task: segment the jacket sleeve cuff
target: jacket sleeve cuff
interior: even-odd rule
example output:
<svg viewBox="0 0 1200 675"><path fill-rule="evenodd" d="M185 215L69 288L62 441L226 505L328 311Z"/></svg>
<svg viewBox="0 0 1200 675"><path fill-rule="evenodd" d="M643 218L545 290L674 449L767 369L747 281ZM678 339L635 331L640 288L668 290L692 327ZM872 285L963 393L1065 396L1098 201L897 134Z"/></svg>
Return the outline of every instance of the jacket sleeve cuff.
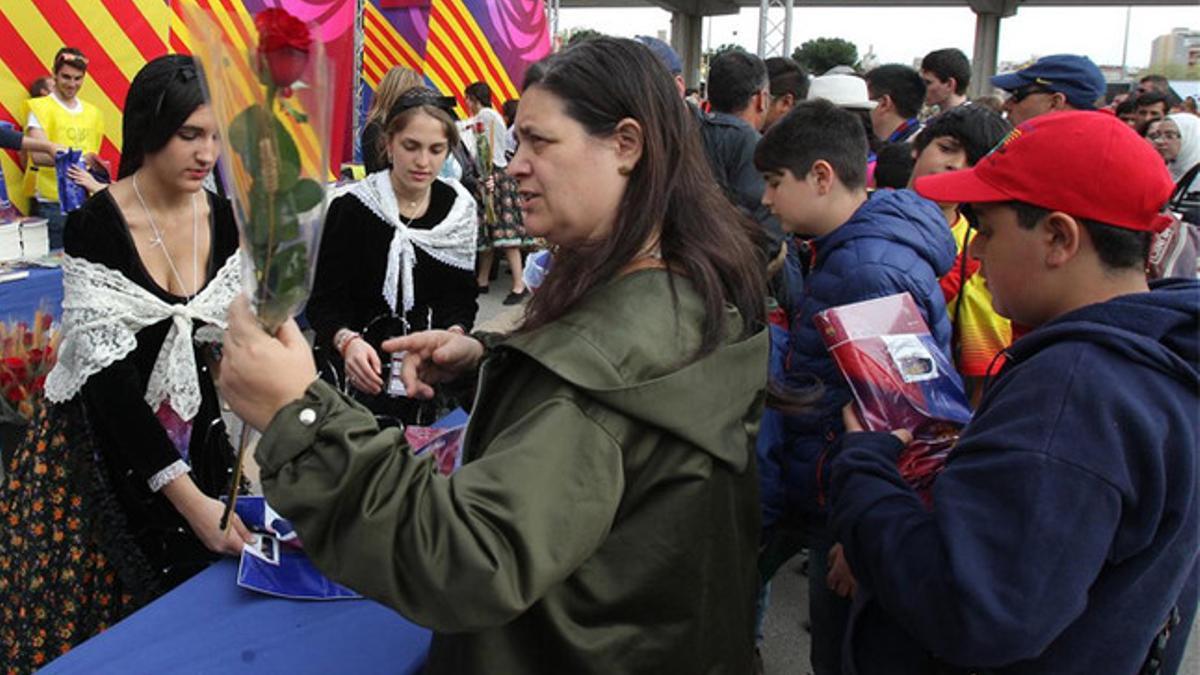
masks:
<svg viewBox="0 0 1200 675"><path fill-rule="evenodd" d="M308 388L303 396L280 409L271 420L256 447L255 458L263 474L271 475L312 447L318 432L330 416L349 405L335 388L323 380L317 379Z"/></svg>

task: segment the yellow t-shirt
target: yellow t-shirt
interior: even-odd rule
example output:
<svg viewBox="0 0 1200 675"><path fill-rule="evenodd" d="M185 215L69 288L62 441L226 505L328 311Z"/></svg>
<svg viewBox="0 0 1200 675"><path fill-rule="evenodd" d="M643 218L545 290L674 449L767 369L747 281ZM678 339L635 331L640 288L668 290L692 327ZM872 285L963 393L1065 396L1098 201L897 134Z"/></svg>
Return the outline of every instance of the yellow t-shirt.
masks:
<svg viewBox="0 0 1200 675"><path fill-rule="evenodd" d="M951 321L955 326L958 339L957 350L957 367L960 373L969 377L985 377L997 354L1013 342L1011 322L994 311L990 292L982 275L976 272L961 283L961 315L956 322L956 312L960 307L959 297L947 298L946 304ZM951 228L960 256L971 239L965 239L968 229L966 218L961 216ZM956 271L961 264L961 260L955 260ZM976 233L972 230L969 237L974 238Z"/></svg>
<svg viewBox="0 0 1200 675"><path fill-rule="evenodd" d="M85 154L99 152L104 134L103 115L95 106L79 99L80 107L78 111L69 111L51 95L28 100L26 105L50 141L65 146L82 150ZM44 201L58 201L58 193L56 173L52 167L42 167L37 171L36 190L37 198Z"/></svg>

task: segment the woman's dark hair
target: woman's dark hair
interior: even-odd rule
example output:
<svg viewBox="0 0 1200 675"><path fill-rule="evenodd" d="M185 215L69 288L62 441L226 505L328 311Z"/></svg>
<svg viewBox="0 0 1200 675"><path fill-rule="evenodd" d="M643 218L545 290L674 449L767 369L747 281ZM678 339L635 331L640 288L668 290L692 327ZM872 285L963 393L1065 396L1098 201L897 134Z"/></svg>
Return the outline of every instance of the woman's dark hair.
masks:
<svg viewBox="0 0 1200 675"><path fill-rule="evenodd" d="M541 81L545 73L544 60L532 63L527 67L523 78L521 90L522 92Z"/></svg>
<svg viewBox="0 0 1200 675"><path fill-rule="evenodd" d="M515 124L519 101L518 99L511 99L502 104L502 114L509 127Z"/></svg>
<svg viewBox="0 0 1200 675"><path fill-rule="evenodd" d="M451 113L455 100L450 97L445 97L426 87L414 87L403 93L388 112L383 124L384 132L380 137L380 155L386 159L386 148L394 134L401 132L416 115L422 113L431 117L441 123L447 138L447 153L459 143L458 128Z"/></svg>
<svg viewBox="0 0 1200 675"><path fill-rule="evenodd" d="M178 55L165 55L148 62L136 75L130 85L123 113L123 144L118 176L122 178L133 174L143 163L146 155L156 153L165 146L193 112L206 102L200 80L198 66L192 56Z"/></svg>
<svg viewBox="0 0 1200 675"><path fill-rule="evenodd" d="M690 282L705 304L706 313L697 357L715 349L737 326L725 326L725 307L732 304L740 313L742 335L759 330L765 321L765 264L759 256L756 238L762 236L761 229L741 214L725 197L713 176L691 116L671 77L650 49L634 40L600 37L576 45L546 60L543 78L533 86L556 96L564 104L566 113L595 137L610 136L623 119L633 119L640 124L644 137L642 156L630 175L610 237L594 244L559 249L551 272L527 305L522 331L534 330L563 316L591 290L611 280L637 256L659 227L659 245L664 262Z"/></svg>
<svg viewBox="0 0 1200 675"><path fill-rule="evenodd" d="M464 91L465 96L474 100L484 107L492 107L493 103L491 88L485 82L474 82L466 87Z"/></svg>

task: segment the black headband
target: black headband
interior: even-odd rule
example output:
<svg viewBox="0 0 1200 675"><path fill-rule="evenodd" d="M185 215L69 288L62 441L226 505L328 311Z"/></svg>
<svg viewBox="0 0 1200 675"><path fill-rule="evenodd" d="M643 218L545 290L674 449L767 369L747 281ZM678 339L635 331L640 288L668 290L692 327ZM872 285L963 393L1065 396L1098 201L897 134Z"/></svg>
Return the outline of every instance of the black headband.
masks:
<svg viewBox="0 0 1200 675"><path fill-rule="evenodd" d="M443 96L433 90L423 87L417 87L405 91L392 106L387 115L387 121L390 121L405 111L415 107L424 106L430 106L444 110L454 116L457 103L453 97Z"/></svg>

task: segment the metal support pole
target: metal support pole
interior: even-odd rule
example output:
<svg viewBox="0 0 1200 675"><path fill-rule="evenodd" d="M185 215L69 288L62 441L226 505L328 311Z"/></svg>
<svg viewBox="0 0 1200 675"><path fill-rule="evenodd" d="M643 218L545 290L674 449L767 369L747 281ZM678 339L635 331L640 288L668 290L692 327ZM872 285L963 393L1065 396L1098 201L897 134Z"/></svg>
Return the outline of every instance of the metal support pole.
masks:
<svg viewBox="0 0 1200 675"><path fill-rule="evenodd" d="M769 28L770 0L761 0L760 5L760 10L757 47L756 53L761 58L767 58L767 36Z"/></svg>
<svg viewBox="0 0 1200 675"><path fill-rule="evenodd" d="M680 57L683 64L683 75L686 85L692 87L698 86L700 79L701 49L703 37L703 16L676 12L672 14L671 27L671 46Z"/></svg>
<svg viewBox="0 0 1200 675"><path fill-rule="evenodd" d="M757 54L763 59L775 56L790 56L793 9L793 0L761 0L760 5L759 28ZM781 13L782 17L777 20L774 18Z"/></svg>
<svg viewBox="0 0 1200 675"><path fill-rule="evenodd" d="M548 27L551 47L554 50L557 42L559 27L559 20L560 0L544 0L543 5Z"/></svg>
<svg viewBox="0 0 1200 675"><path fill-rule="evenodd" d="M972 61L972 76L968 94L973 97L991 93L992 89L990 78L996 73L998 56L999 31L1001 19L1001 15L980 13L977 17L973 56Z"/></svg>
<svg viewBox="0 0 1200 675"><path fill-rule="evenodd" d="M355 25L354 68L352 81L353 85L352 128L352 151L351 160L360 161L362 157L361 140L361 130L364 123L362 107L363 60L364 50L364 30L365 0L357 0L356 4Z"/></svg>

